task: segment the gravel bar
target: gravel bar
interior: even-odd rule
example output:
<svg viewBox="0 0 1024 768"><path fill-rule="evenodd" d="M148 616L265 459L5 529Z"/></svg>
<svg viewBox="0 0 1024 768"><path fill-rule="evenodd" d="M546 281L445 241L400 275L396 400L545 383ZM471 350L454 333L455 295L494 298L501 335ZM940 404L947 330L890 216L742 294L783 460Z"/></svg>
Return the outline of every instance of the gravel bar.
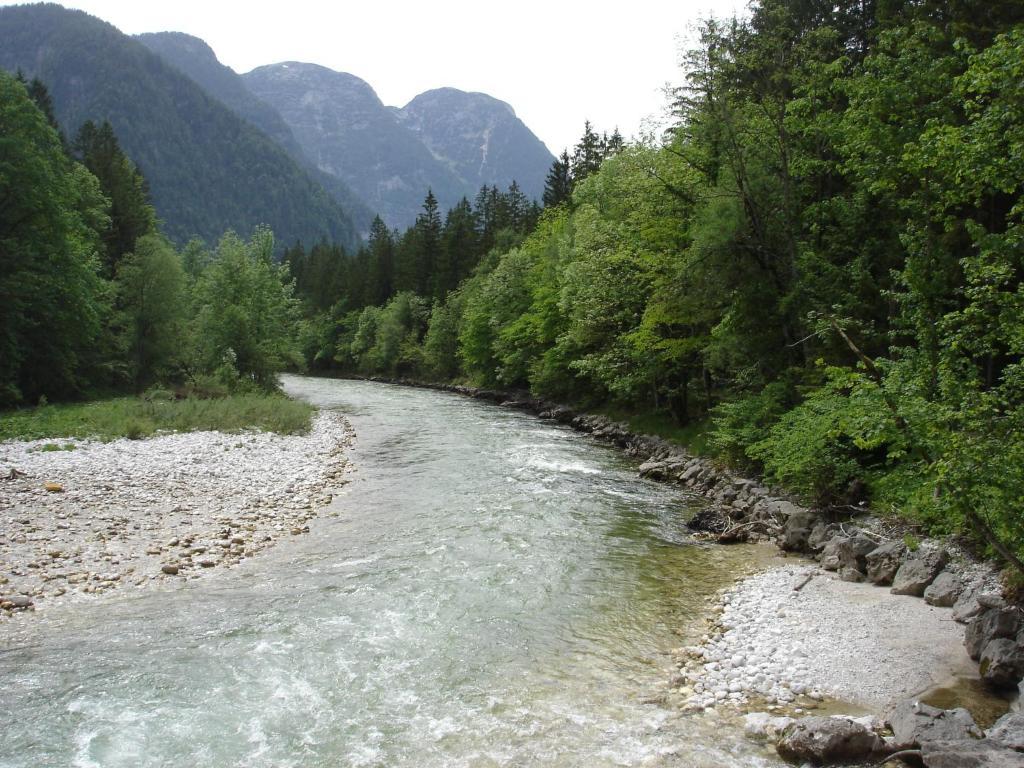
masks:
<svg viewBox="0 0 1024 768"><path fill-rule="evenodd" d="M286 537L308 532L308 521L332 499L328 489L342 486L347 465L344 455L354 436L349 423L337 412L318 411L307 435L284 435L255 431L238 433L196 432L162 435L143 440L122 439L109 442L69 440L7 441L0 443L0 609L0 619L14 611L54 605L64 601L167 580L193 579L236 564ZM73 446L72 450L43 450L54 445Z"/></svg>
<svg viewBox="0 0 1024 768"><path fill-rule="evenodd" d="M773 705L789 710L817 709L826 700L883 712L899 701L949 681L953 675L974 673L963 645L963 628L951 619L951 609L934 607L915 597L894 595L871 584L846 582L815 566L782 566L747 578L723 594L721 615L701 645L679 650L680 683L688 711L705 711L725 705L743 709L753 706Z"/></svg>

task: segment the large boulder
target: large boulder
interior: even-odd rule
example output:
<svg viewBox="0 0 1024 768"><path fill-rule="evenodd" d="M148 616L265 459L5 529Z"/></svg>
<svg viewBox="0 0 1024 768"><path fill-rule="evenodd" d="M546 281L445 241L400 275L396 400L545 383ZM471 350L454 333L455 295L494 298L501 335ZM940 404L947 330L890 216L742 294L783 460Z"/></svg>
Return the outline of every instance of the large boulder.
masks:
<svg viewBox="0 0 1024 768"><path fill-rule="evenodd" d="M810 533L807 540L807 546L809 551L815 553L820 553L825 546L835 535L840 530L839 526L833 523L827 523L820 521L815 524Z"/></svg>
<svg viewBox="0 0 1024 768"><path fill-rule="evenodd" d="M821 553L820 566L826 570L835 571L839 569L841 565L839 554L839 547L850 537L838 535L828 541L824 546Z"/></svg>
<svg viewBox="0 0 1024 768"><path fill-rule="evenodd" d="M982 737L982 733L967 710L963 708L944 710L921 703L912 698L899 703L888 718L888 723L893 733L895 746L901 749L908 749L920 746L926 742L936 740L952 740Z"/></svg>
<svg viewBox="0 0 1024 768"><path fill-rule="evenodd" d="M1021 625L1021 611L1014 606L996 608L988 608L972 620L965 632L965 646L970 658L976 661L980 659L982 652L991 641L1000 638L1009 638L1015 636Z"/></svg>
<svg viewBox="0 0 1024 768"><path fill-rule="evenodd" d="M786 551L803 552L808 550L808 539L818 519L814 514L807 510L798 510L787 517L785 525L777 543L780 548Z"/></svg>
<svg viewBox="0 0 1024 768"><path fill-rule="evenodd" d="M987 739L1000 745L1024 753L1024 714L1017 712L1011 712L1000 718L986 734Z"/></svg>
<svg viewBox="0 0 1024 768"><path fill-rule="evenodd" d="M1024 676L1024 643L1018 640L1007 638L997 638L986 644L981 654L979 662L979 672L983 680L992 687L1004 689L1013 689Z"/></svg>
<svg viewBox="0 0 1024 768"><path fill-rule="evenodd" d="M900 541L889 541L882 544L867 554L865 558L868 580L872 583L878 585L887 585L891 584L902 563L907 547Z"/></svg>
<svg viewBox="0 0 1024 768"><path fill-rule="evenodd" d="M957 622L966 623L971 619L983 612L986 607L983 603L983 598L993 597L984 591L985 587L983 581L975 580L964 588L953 606L952 618Z"/></svg>
<svg viewBox="0 0 1024 768"><path fill-rule="evenodd" d="M863 581L866 570L866 556L877 548L877 543L863 534L854 537L843 539L837 546L836 550L839 561L839 570L842 579L848 581Z"/></svg>
<svg viewBox="0 0 1024 768"><path fill-rule="evenodd" d="M922 596L926 588L932 583L948 562L948 553L941 549L926 549L922 548L905 560L895 575L891 592L895 594L904 595Z"/></svg>
<svg viewBox="0 0 1024 768"><path fill-rule="evenodd" d="M883 751L885 747L883 740L864 725L846 717L807 717L799 720L786 729L776 747L778 754L788 761L808 761L818 764L831 763L858 762Z"/></svg>
<svg viewBox="0 0 1024 768"><path fill-rule="evenodd" d="M923 595L926 603L939 607L952 607L956 602L963 588L963 583L959 575L946 570L938 575L935 579L925 590Z"/></svg>
<svg viewBox="0 0 1024 768"><path fill-rule="evenodd" d="M921 758L925 768L1022 768L1021 754L988 740L952 740L950 741L931 741L922 745Z"/></svg>

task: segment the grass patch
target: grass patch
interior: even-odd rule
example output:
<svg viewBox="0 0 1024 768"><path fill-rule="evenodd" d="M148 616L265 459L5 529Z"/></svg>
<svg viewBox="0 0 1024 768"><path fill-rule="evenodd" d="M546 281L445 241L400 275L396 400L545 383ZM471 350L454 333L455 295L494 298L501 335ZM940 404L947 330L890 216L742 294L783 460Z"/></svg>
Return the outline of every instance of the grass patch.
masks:
<svg viewBox="0 0 1024 768"><path fill-rule="evenodd" d="M677 425L669 414L662 412L635 412L607 407L596 411L616 421L626 423L632 432L658 436L682 447L692 454L698 456L711 454L709 439L711 424L710 420L696 421L684 426Z"/></svg>
<svg viewBox="0 0 1024 768"><path fill-rule="evenodd" d="M125 397L76 404L50 404L0 414L0 440L16 439L29 440L52 438L91 438L110 440L125 437L139 439L161 432L217 431L234 432L252 428L284 434L301 434L309 431L314 407L278 394L255 394L249 393L208 399L193 397L183 399L163 398ZM71 450L75 446L48 443L39 450Z"/></svg>

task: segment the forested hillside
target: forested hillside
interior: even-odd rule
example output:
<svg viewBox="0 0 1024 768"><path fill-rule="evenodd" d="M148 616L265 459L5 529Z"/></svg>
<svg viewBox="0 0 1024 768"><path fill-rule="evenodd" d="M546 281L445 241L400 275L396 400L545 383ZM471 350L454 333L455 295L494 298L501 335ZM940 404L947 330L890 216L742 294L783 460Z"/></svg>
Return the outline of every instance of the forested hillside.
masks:
<svg viewBox="0 0 1024 768"><path fill-rule="evenodd" d="M1024 367L1024 203L1024 5L1006 0L990 3L881 3L762 0L744 21L707 21L685 63L685 83L676 91L675 124L660 145L625 145L588 130L578 146L552 166L543 217L525 241L513 231L498 235L483 253L472 275L450 292L422 283L363 310L345 294L322 323L315 360L362 373L465 380L484 386L527 389L542 396L656 416L700 433L718 456L835 510L868 498L879 512L899 511L933 530L962 531L1010 559L1024 554Z"/></svg>
<svg viewBox="0 0 1024 768"><path fill-rule="evenodd" d="M110 122L129 156L143 169L165 233L180 244L195 235L214 242L227 227L246 233L261 223L272 226L283 242L326 238L353 248L357 240L354 224L325 190L271 139L207 94L197 84L150 52L145 46L106 23L81 12L44 4L0 8L0 68L41 79L49 88L56 116L65 134L72 137L86 120Z"/></svg>
<svg viewBox="0 0 1024 768"><path fill-rule="evenodd" d="M87 123L71 143L58 133L48 92L39 80L26 83L0 71L0 298L0 408L113 391L141 391L155 384L180 386L202 393L276 388L276 373L284 367L300 365L300 307L286 268L274 263L274 238L268 229L258 228L247 242L228 231L211 252L194 240L179 253L159 231L143 176L122 149L110 124Z"/></svg>
<svg viewBox="0 0 1024 768"><path fill-rule="evenodd" d="M242 77L220 62L211 48L201 39L180 32L162 32L135 36L145 46L198 84L202 89L260 130L280 146L316 181L333 197L361 233L367 232L375 213L338 177L322 172L306 157L289 127L275 109L252 94L245 85Z"/></svg>

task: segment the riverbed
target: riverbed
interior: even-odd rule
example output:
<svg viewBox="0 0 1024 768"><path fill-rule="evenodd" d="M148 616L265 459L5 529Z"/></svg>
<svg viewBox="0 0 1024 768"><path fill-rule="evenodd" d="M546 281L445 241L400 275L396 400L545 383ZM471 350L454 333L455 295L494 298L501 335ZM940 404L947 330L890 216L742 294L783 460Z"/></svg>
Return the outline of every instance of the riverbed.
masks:
<svg viewBox="0 0 1024 768"><path fill-rule="evenodd" d="M162 583L144 590L100 596L6 623L0 639L2 766L372 766L766 766L780 764L730 722L683 713L669 686L673 648L699 640L708 598L757 565L750 549L710 547L691 540L684 521L696 502L682 490L637 478L635 462L558 426L451 395L368 383L287 377L287 391L345 415L357 437L348 457L348 483L310 525L309 535L290 537L252 558L201 580Z"/></svg>

